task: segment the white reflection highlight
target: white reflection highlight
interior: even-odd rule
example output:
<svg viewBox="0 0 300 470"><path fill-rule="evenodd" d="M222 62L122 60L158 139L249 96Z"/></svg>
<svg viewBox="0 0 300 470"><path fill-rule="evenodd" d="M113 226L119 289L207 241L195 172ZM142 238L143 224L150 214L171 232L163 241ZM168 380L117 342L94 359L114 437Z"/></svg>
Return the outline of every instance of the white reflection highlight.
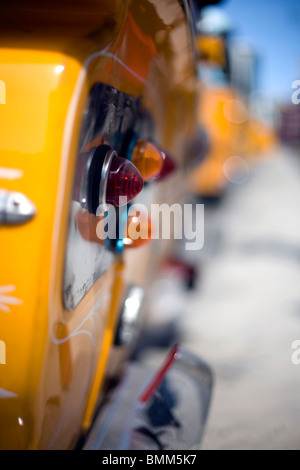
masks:
<svg viewBox="0 0 300 470"><path fill-rule="evenodd" d="M242 158L238 156L233 156L228 158L225 162L223 166L223 170L224 174L228 181L234 184L240 185L245 183L249 180L250 170L248 163Z"/></svg>
<svg viewBox="0 0 300 470"><path fill-rule="evenodd" d="M57 74L59 74L63 72L65 68L63 65L58 65L57 67L56 65L55 72Z"/></svg>

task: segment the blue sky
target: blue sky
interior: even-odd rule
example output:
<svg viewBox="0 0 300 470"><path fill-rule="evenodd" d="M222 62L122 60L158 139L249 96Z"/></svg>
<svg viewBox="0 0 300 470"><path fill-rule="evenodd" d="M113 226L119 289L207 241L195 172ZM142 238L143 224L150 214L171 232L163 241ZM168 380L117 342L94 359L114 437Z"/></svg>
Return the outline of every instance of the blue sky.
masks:
<svg viewBox="0 0 300 470"><path fill-rule="evenodd" d="M219 7L230 17L235 28L234 35L243 37L253 46L259 57L258 88L268 95L278 100L290 100L292 91L291 86L293 81L300 78L300 0L224 0Z"/></svg>

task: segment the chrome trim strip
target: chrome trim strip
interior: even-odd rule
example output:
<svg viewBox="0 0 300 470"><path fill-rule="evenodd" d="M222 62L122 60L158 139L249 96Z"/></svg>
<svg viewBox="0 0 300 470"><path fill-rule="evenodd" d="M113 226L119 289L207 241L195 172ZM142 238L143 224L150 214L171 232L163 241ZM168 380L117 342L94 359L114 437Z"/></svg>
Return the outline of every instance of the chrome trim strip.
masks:
<svg viewBox="0 0 300 470"><path fill-rule="evenodd" d="M106 408L101 410L95 420L92 428L86 440L82 450L199 450L207 419L212 392L213 376L210 368L202 360L180 347L174 361L151 396L145 403L141 401L141 396L155 375L155 369L146 364L141 364L134 363L129 366L123 381L119 384Z"/></svg>
<svg viewBox="0 0 300 470"><path fill-rule="evenodd" d="M100 182L99 191L99 205L97 211L97 215L99 215L109 209L109 207L106 203L106 193L108 180L108 176L110 168L113 158L117 155L116 151L112 150L108 151L106 155L103 163ZM99 208L101 208L100 212Z"/></svg>
<svg viewBox="0 0 300 470"><path fill-rule="evenodd" d="M136 345L137 338L139 333L140 323L140 316L142 304L144 296L144 289L139 286L132 286L128 289L121 313L119 317L119 323L115 341L118 346L123 346L131 348Z"/></svg>
<svg viewBox="0 0 300 470"><path fill-rule="evenodd" d="M98 147L94 147L89 153L87 161L85 165L84 166L83 172L81 180L80 190L79 201L81 205L82 208L87 209L87 198L86 200L87 194L87 186L88 176L93 156Z"/></svg>

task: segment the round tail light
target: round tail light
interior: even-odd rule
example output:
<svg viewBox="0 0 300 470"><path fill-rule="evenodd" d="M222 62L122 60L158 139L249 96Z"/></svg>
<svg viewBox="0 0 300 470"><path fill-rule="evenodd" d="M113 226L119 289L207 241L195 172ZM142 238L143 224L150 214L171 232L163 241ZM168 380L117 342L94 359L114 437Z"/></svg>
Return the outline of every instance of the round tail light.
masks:
<svg viewBox="0 0 300 470"><path fill-rule="evenodd" d="M74 199L80 203L82 207L86 209L92 214L96 214L100 205L103 212L110 205L117 207L124 205L130 202L140 193L143 188L143 179L140 173L133 163L126 159L118 156L116 152L106 145L101 145L88 152L80 154L80 159L79 170L76 176Z"/></svg>

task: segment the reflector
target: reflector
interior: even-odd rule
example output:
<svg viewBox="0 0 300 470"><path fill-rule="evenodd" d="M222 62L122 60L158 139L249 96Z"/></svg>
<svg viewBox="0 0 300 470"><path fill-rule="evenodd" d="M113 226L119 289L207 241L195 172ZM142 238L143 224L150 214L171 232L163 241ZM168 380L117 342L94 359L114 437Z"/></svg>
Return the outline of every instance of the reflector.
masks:
<svg viewBox="0 0 300 470"><path fill-rule="evenodd" d="M79 209L75 215L74 220L74 224L83 238L87 241L103 244L103 240L97 236L97 225L104 217L104 215L98 217L92 214L85 210Z"/></svg>

